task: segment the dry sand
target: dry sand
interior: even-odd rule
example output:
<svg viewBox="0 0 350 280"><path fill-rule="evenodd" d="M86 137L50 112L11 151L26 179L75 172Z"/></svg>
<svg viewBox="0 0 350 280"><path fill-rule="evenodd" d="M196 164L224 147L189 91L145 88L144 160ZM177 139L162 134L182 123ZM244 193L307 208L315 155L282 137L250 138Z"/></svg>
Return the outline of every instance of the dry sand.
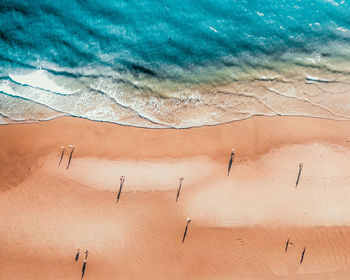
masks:
<svg viewBox="0 0 350 280"><path fill-rule="evenodd" d="M89 249L85 279L347 279L350 272L350 195L350 138L346 135L350 127L350 122L290 117L257 117L246 120L217 126L178 130L160 130L126 127L72 118L62 118L42 123L0 126L0 279L80 279L83 252L78 263L74 262L76 248ZM59 146L72 144L76 147L70 168L66 169L69 153L65 154L62 164L58 166L61 150ZM232 146L236 153L231 173L227 177L227 165ZM115 203L121 175L126 177L120 201ZM188 216L192 218L185 242L180 244ZM179 200L175 202L179 177L185 177ZM298 188L294 188L300 162L304 164ZM306 251L303 265L298 264L305 245ZM285 254L284 249L288 237L292 243Z"/></svg>

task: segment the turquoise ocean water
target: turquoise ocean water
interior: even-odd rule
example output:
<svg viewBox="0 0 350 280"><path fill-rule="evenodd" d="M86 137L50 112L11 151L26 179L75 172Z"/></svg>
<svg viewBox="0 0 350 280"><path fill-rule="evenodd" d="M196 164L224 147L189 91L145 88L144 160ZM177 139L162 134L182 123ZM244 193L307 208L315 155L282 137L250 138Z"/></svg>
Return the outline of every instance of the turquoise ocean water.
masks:
<svg viewBox="0 0 350 280"><path fill-rule="evenodd" d="M0 123L27 122L50 119L66 115L127 125L150 127L174 127L179 128L222 123L258 115L283 115L306 116L336 119L350 119L350 3L346 0L298 1L294 0L246 1L223 0L193 1L148 0L128 1L79 1L75 0L45 1L1 0L0 8Z"/></svg>

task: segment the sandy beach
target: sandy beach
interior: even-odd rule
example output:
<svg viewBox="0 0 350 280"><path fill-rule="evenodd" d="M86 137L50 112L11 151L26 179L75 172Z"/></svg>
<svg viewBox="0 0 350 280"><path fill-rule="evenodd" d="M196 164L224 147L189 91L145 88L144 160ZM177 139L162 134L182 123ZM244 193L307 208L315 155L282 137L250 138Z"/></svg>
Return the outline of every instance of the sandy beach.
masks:
<svg viewBox="0 0 350 280"><path fill-rule="evenodd" d="M77 118L63 117L51 121L28 124L13 124L0 126L0 279L80 279L83 255L75 263L74 258L77 248L90 250L84 279L346 279L350 272L350 208L349 204L350 182L350 138L348 134L350 122L300 117L260 117L214 126L185 129L146 129L94 122ZM70 151L67 147L60 167L61 145L75 147L70 167L66 168ZM236 150L230 176L227 176L227 167L232 147ZM116 204L120 176L126 176L119 202ZM185 242L181 242L188 216L191 220ZM180 177L184 179L178 202L175 201ZM298 187L295 187L300 162L303 166ZM299 264L304 246L306 249L303 263ZM286 253L285 244L289 238L290 244Z"/></svg>

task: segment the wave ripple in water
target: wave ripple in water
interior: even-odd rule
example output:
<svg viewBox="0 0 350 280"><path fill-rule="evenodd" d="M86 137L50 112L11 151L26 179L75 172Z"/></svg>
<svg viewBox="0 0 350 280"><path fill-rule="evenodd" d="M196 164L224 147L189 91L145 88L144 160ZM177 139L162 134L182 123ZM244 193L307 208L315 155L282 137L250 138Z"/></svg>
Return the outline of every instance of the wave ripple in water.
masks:
<svg viewBox="0 0 350 280"><path fill-rule="evenodd" d="M268 1L208 1L201 3L194 1L183 1L177 4L169 0L159 2L147 0L135 1L37 1L33 4L13 0L0 2L0 123L38 121L67 115L122 124L157 128L172 127L180 128L204 125L211 125L246 118L256 115L283 115L306 116L344 120L350 118L350 67L350 23L349 19L350 6L348 1Z"/></svg>

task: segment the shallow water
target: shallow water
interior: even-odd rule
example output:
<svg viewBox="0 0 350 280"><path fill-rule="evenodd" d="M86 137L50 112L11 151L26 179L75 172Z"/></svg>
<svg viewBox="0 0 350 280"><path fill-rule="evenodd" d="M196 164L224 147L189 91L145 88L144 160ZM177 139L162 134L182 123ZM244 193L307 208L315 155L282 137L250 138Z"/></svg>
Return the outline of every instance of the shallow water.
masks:
<svg viewBox="0 0 350 280"><path fill-rule="evenodd" d="M12 0L0 2L0 123L35 121L67 115L128 125L151 127L175 127L179 128L221 123L259 115L299 115L343 120L350 118L350 47L350 1L211 1L137 1L36 1L32 3Z"/></svg>

